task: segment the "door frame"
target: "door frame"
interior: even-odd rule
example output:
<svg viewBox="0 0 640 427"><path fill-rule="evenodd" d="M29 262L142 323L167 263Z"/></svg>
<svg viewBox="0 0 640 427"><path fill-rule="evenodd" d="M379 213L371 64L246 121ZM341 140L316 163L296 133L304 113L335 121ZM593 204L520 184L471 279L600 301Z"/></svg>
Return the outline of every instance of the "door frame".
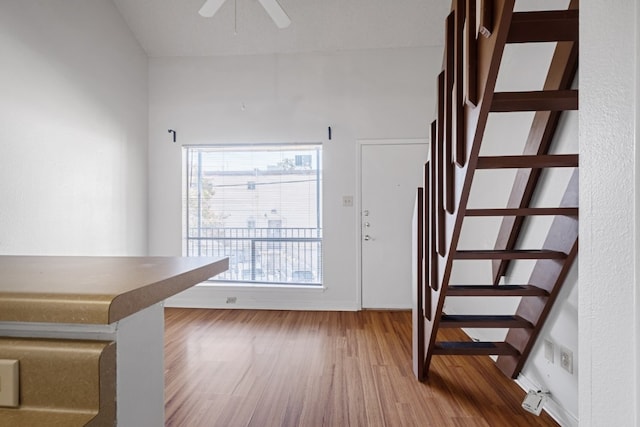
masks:
<svg viewBox="0 0 640 427"><path fill-rule="evenodd" d="M356 237L356 272L357 292L357 306L361 310L363 309L362 300L363 283L362 282L362 238L363 240L362 231L362 172L362 151L364 146L379 145L396 145L419 144L427 144L428 147L430 143L429 138L385 138L383 139L357 139L356 172L356 188L357 196L354 201L356 210L356 226L357 230Z"/></svg>

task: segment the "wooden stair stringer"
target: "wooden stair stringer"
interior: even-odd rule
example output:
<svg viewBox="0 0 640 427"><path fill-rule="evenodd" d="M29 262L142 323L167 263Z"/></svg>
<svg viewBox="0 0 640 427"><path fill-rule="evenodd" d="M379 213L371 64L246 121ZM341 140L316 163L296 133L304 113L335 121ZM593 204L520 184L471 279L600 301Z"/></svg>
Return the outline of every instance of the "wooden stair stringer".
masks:
<svg viewBox="0 0 640 427"><path fill-rule="evenodd" d="M544 85L544 90L565 90L570 89L577 72L578 62L578 42L564 42L558 43L554 52ZM548 153L562 113L558 111L539 111L535 113L523 155L543 155ZM520 169L517 173L508 201L507 208L520 208L529 206L541 173L541 169ZM510 250L514 248L524 223L524 217L504 217L495 244L494 249ZM494 285L498 283L505 274L510 263L510 260L494 260L492 265ZM568 10L578 10L579 0L571 0Z"/></svg>
<svg viewBox="0 0 640 427"><path fill-rule="evenodd" d="M436 337L452 270L454 258L451 248L457 247L465 215L465 211L488 117L490 112L498 74L509 31L515 0L494 0L493 5L494 25L490 37L478 36L477 43L477 87L478 99L476 105L467 102L464 107L464 116L465 162L463 166L456 165L452 180L446 180L445 185L454 186L449 189L454 195L455 205L452 213L445 211L439 213L443 218L445 238L445 256L437 255L434 264L437 274L437 283L432 283L431 308L431 320L425 320L424 334L426 354L424 364L424 371L427 376L436 343ZM452 144L453 140L449 135L447 143Z"/></svg>
<svg viewBox="0 0 640 427"><path fill-rule="evenodd" d="M501 371L509 377L516 378L522 369L549 314L578 253L578 218L570 216L556 216L552 223L542 248L564 252L568 255L564 261L552 260L540 260L536 262L530 278L529 283L548 292L549 296L543 296L522 298L515 314L529 321L534 325L534 329L511 328L508 332L505 341L519 351L519 355L506 355L498 357L496 364ZM561 203L562 207L574 206L578 205L579 181L578 169L575 169L569 182Z"/></svg>

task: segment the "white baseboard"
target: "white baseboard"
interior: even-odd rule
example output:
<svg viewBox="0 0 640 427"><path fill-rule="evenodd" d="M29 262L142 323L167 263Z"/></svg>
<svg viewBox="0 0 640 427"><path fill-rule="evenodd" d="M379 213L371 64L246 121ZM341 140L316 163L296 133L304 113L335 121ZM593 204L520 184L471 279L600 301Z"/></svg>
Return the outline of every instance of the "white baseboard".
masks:
<svg viewBox="0 0 640 427"><path fill-rule="evenodd" d="M579 422L576 416L568 411L555 401L553 400L553 396L551 396L546 402L544 406L544 411L563 427L578 427ZM515 381L525 392L532 390L539 390L541 387L521 373Z"/></svg>
<svg viewBox="0 0 640 427"><path fill-rule="evenodd" d="M341 304L332 303L330 304L316 304L296 302L264 303L256 302L229 304L225 302L219 302L211 301L205 302L198 300L179 298L166 301L165 307L174 308L194 308L217 309L235 309L258 310L276 310L299 311L359 311L360 308L347 303Z"/></svg>

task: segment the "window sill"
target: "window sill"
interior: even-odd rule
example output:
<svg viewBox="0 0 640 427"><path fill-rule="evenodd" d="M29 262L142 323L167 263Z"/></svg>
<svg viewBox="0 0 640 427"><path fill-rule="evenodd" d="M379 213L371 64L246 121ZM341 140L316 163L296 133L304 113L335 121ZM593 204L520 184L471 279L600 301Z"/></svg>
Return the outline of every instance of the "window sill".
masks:
<svg viewBox="0 0 640 427"><path fill-rule="evenodd" d="M321 291L323 292L328 288L322 284L307 285L297 284L276 284L262 283L238 282L206 281L195 286L200 287L210 287L224 289L230 288L237 289L239 288L244 289L268 289L272 290L283 289L307 290L314 291Z"/></svg>

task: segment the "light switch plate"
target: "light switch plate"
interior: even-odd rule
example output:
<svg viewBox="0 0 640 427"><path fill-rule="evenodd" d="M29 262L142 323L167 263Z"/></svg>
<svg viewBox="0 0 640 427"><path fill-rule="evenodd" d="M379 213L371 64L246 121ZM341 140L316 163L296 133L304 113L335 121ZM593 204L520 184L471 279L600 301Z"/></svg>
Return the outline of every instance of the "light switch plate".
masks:
<svg viewBox="0 0 640 427"><path fill-rule="evenodd" d="M549 362L553 364L554 362L554 344L552 341L544 339L544 347L545 359Z"/></svg>
<svg viewBox="0 0 640 427"><path fill-rule="evenodd" d="M19 404L19 364L18 360L0 360L0 407L17 407Z"/></svg>

